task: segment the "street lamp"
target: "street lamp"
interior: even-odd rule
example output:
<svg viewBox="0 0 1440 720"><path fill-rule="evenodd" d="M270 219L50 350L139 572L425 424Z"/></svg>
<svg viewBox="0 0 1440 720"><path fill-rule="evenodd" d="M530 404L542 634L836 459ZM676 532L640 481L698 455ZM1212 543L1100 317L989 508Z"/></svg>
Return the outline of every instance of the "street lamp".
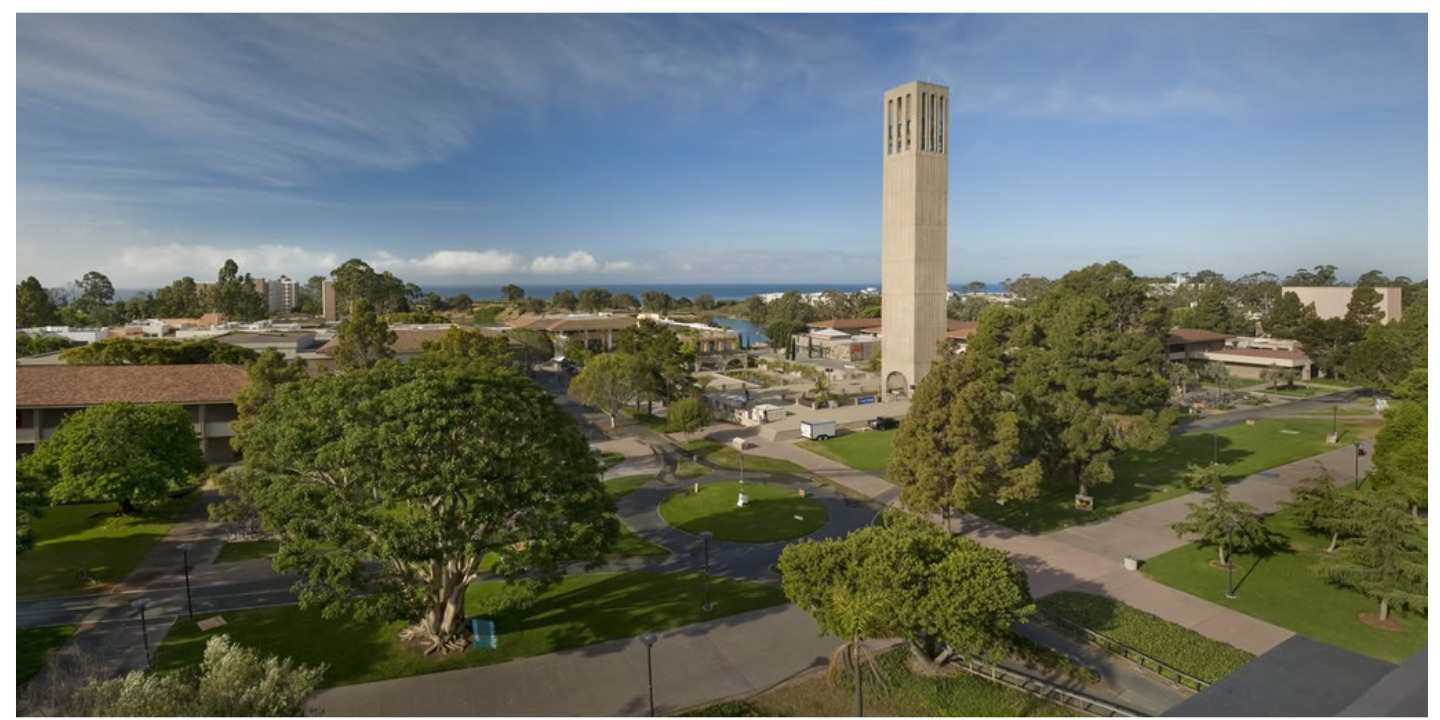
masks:
<svg viewBox="0 0 1440 720"><path fill-rule="evenodd" d="M192 547L192 543L181 543L177 548L182 554L183 565L187 598L187 608L189 619L194 623L193 601L190 581L188 559L188 553Z"/></svg>
<svg viewBox="0 0 1440 720"><path fill-rule="evenodd" d="M713 608L710 597L710 576L711 572L709 554L709 544L710 540L713 536L713 532L707 530L700 533L704 546L704 573L705 577L704 592L704 601L702 605L702 610L709 613Z"/></svg>
<svg viewBox="0 0 1440 720"><path fill-rule="evenodd" d="M1233 532L1235 527L1235 523L1233 517L1228 517L1226 521L1227 533L1227 549L1226 562L1229 580L1226 597L1229 599L1236 599L1233 574L1233 555L1234 551L1233 538Z"/></svg>
<svg viewBox="0 0 1440 720"><path fill-rule="evenodd" d="M135 600L130 605L139 612L141 623L146 663L147 669L150 665L151 656L148 641L148 630L146 620L146 610L150 604L150 599L142 597Z"/></svg>
<svg viewBox="0 0 1440 720"><path fill-rule="evenodd" d="M657 639L655 633L646 633L639 638L646 647L647 659L647 680L649 699L650 716L654 718L655 714L654 691L653 686L653 670L652 649Z"/></svg>
<svg viewBox="0 0 1440 720"><path fill-rule="evenodd" d="M742 440L739 450L740 480L741 491L743 494L744 474L744 441Z"/></svg>

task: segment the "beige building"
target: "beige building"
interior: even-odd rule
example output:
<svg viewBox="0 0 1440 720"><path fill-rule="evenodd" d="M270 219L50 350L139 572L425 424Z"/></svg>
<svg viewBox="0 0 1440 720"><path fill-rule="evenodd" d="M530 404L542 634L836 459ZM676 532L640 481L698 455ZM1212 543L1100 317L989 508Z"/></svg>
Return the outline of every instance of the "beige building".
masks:
<svg viewBox="0 0 1440 720"><path fill-rule="evenodd" d="M1169 332L1166 343L1166 356L1169 361L1218 362L1224 364L1233 378L1260 379L1267 368L1276 367L1296 370L1301 381L1315 378L1315 365L1297 341L1242 337L1196 329L1176 327Z"/></svg>
<svg viewBox="0 0 1440 720"><path fill-rule="evenodd" d="M1343 318L1346 314L1355 287L1325 287L1298 286L1282 288L1282 293L1295 292L1302 305L1314 305L1317 314L1320 319ZM1381 297L1382 322L1400 321L1402 309L1402 293L1399 287L1374 287Z"/></svg>
<svg viewBox="0 0 1440 720"><path fill-rule="evenodd" d="M946 335L948 159L948 88L925 82L913 82L889 90L884 97L882 229L882 313L886 325L882 340L882 373L886 397L909 397L936 357L938 345Z"/></svg>

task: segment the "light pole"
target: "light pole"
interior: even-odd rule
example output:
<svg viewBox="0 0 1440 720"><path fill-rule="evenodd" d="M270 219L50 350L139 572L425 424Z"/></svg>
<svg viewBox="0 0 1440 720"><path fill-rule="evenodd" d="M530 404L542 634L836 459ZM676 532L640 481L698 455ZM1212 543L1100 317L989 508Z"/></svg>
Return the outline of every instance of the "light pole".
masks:
<svg viewBox="0 0 1440 720"><path fill-rule="evenodd" d="M740 450L739 451L740 479L741 492L743 493L744 475L744 443L742 439Z"/></svg>
<svg viewBox="0 0 1440 720"><path fill-rule="evenodd" d="M1226 597L1229 599L1236 599L1233 575L1233 532L1235 525L1233 517L1227 517L1226 523L1227 531L1227 549L1226 562L1229 580Z"/></svg>
<svg viewBox="0 0 1440 720"><path fill-rule="evenodd" d="M182 554L182 558L187 596L187 608L189 619L194 623L193 600L191 590L188 561L188 553L192 547L192 543L182 543L177 547Z"/></svg>
<svg viewBox="0 0 1440 720"><path fill-rule="evenodd" d="M151 659L150 650L148 642L148 630L146 620L146 610L150 603L150 599L142 597L135 600L130 605L139 612L142 629L142 638L144 645L144 649L147 669L150 665Z"/></svg>
<svg viewBox="0 0 1440 720"><path fill-rule="evenodd" d="M1332 406L1332 437L1336 438L1336 442L1338 442L1338 405Z"/></svg>
<svg viewBox="0 0 1440 720"><path fill-rule="evenodd" d="M709 554L709 544L710 540L713 536L713 532L707 530L700 533L704 546L704 574L705 578L704 589L704 601L702 605L702 610L709 613L713 608L710 597L710 574L711 572Z"/></svg>
<svg viewBox="0 0 1440 720"><path fill-rule="evenodd" d="M650 716L654 718L655 714L654 691L653 686L653 670L652 649L657 639L655 633L646 633L639 638L646 647L647 659L647 680L649 699Z"/></svg>

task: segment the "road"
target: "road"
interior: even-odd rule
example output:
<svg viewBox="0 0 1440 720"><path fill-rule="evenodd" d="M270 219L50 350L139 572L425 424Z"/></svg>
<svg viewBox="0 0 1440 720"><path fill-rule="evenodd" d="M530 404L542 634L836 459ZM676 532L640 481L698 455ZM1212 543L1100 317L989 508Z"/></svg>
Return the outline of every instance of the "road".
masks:
<svg viewBox="0 0 1440 720"><path fill-rule="evenodd" d="M1180 434L1216 430L1238 424L1250 419L1263 419L1293 416L1319 410L1329 410L1371 395L1370 391L1356 388L1310 398L1299 399L1281 403L1237 410L1211 416L1196 418L1182 418L1174 432Z"/></svg>

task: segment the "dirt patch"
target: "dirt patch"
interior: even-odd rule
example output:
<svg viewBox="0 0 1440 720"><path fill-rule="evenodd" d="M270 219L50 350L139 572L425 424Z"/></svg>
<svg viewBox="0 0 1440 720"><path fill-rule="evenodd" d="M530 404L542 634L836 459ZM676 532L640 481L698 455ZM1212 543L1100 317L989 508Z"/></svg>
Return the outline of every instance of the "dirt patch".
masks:
<svg viewBox="0 0 1440 720"><path fill-rule="evenodd" d="M1229 569L1229 565L1222 563L1215 559L1211 559L1207 563L1209 567L1220 570L1224 571Z"/></svg>
<svg viewBox="0 0 1440 720"><path fill-rule="evenodd" d="M1386 620L1380 620L1378 613L1358 613L1359 619L1367 625L1377 629L1392 632L1399 632L1405 630L1405 624L1401 621L1393 617Z"/></svg>

